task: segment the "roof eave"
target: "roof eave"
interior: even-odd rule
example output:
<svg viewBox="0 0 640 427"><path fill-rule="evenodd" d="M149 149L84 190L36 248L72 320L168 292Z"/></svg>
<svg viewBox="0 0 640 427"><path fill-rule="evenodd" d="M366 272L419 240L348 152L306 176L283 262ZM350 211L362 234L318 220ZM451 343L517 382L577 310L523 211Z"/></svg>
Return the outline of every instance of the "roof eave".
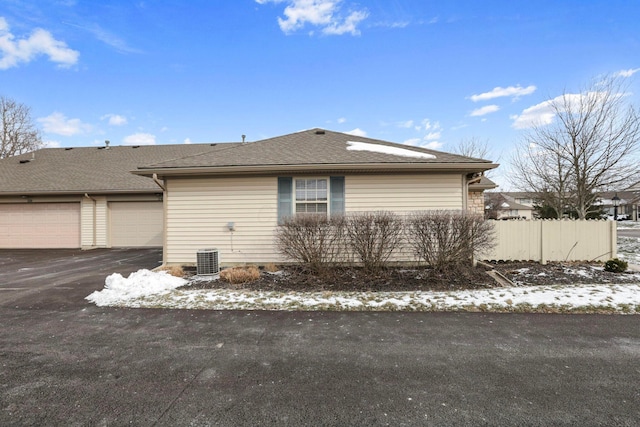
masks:
<svg viewBox="0 0 640 427"><path fill-rule="evenodd" d="M378 172L435 171L460 172L478 172L496 168L499 164L475 162L471 163L392 163L338 164L299 164L289 165L215 166L207 167L141 168L130 172L137 175L150 177L156 174L160 176L167 176L222 175L234 175L276 173L284 171L298 172L311 171Z"/></svg>
<svg viewBox="0 0 640 427"><path fill-rule="evenodd" d="M157 188L141 189L106 190L93 189L66 191L52 191L32 190L34 191L27 190L7 192L1 192L0 197L19 197L23 196L27 197L36 196L84 196L85 194L94 195L105 195L128 194L149 194L162 193L161 188L155 187Z"/></svg>

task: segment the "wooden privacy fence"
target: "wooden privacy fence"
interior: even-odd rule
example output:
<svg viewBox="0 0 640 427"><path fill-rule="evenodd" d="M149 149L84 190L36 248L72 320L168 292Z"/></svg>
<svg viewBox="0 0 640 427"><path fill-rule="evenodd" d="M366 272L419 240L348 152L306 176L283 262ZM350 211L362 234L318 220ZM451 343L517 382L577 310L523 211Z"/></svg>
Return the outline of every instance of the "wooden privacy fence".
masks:
<svg viewBox="0 0 640 427"><path fill-rule="evenodd" d="M617 256L617 233L615 221L599 220L526 220L490 221L494 224L496 246L478 259L503 261L514 260L533 260L544 264L549 261L605 261Z"/></svg>

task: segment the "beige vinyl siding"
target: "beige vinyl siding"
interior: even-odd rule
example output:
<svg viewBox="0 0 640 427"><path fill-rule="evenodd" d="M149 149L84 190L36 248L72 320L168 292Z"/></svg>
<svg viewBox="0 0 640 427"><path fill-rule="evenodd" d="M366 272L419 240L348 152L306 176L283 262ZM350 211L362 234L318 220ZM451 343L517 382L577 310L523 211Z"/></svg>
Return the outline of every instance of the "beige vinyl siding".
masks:
<svg viewBox="0 0 640 427"><path fill-rule="evenodd" d="M198 249L217 248L220 252L220 261L222 265L230 264L279 262L283 261L274 246L274 233L277 226L277 177L207 178L171 178L167 180L165 263L170 264L195 264ZM461 209L463 205L461 174L413 174L409 175L346 175L345 180L345 208L347 212L385 210L400 212L434 209ZM229 231L228 225L232 221L236 231Z"/></svg>
<svg viewBox="0 0 640 427"><path fill-rule="evenodd" d="M388 210L400 213L419 210L442 209L452 209L459 210L463 208L463 194L461 182L461 174L424 174L386 175L355 175L347 176L345 180L345 208L347 212Z"/></svg>
<svg viewBox="0 0 640 427"><path fill-rule="evenodd" d="M167 214L165 261L170 264L195 264L198 249L217 248L220 252L220 262L224 264L268 262L277 259L273 245L274 230L277 224L277 177L245 177L235 178L167 179L166 216ZM230 222L235 223L235 231L231 232L226 225Z"/></svg>

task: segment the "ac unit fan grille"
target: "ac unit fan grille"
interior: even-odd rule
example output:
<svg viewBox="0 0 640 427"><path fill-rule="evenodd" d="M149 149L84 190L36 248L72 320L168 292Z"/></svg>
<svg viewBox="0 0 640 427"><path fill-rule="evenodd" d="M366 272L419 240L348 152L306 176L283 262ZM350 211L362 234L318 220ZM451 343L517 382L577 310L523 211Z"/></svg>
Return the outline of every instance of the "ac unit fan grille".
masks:
<svg viewBox="0 0 640 427"><path fill-rule="evenodd" d="M219 274L220 270L219 265L219 253L217 249L205 249L197 251L197 275L212 275Z"/></svg>

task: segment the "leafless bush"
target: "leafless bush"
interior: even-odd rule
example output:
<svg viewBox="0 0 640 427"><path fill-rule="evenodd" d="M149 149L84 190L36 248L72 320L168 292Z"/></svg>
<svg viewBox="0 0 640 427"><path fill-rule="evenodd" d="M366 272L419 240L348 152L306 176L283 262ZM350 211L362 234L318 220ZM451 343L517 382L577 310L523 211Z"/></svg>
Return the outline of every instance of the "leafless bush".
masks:
<svg viewBox="0 0 640 427"><path fill-rule="evenodd" d="M407 220L407 226L408 240L418 258L426 262L435 269L443 271L448 267L454 267L461 264L471 264L474 254L493 247L494 243L493 229L489 223L484 220L482 216L458 211L425 211L412 214Z"/></svg>
<svg viewBox="0 0 640 427"><path fill-rule="evenodd" d="M260 278L260 273L258 268L254 266L249 266L247 267L234 267L225 269L220 272L220 279L229 283L234 284L243 284L252 282Z"/></svg>
<svg viewBox="0 0 640 427"><path fill-rule="evenodd" d="M366 271L373 272L382 269L394 250L399 246L402 240L403 221L398 215L387 211L379 211L377 212L352 214L345 218L345 234L347 245L360 261Z"/></svg>
<svg viewBox="0 0 640 427"><path fill-rule="evenodd" d="M330 265L340 260L344 249L344 217L336 216L330 219L324 216L315 214L299 215L285 219L284 223L277 228L275 239L277 250L288 258L303 264L316 274L323 274Z"/></svg>

